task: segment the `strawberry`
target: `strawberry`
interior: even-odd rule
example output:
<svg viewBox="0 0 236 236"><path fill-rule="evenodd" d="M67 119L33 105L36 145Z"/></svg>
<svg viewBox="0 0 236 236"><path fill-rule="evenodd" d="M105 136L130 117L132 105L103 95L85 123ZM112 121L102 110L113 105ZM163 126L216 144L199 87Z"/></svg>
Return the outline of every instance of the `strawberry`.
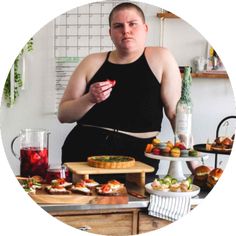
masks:
<svg viewBox="0 0 236 236"><path fill-rule="evenodd" d="M114 87L116 83L116 80L106 80L111 83L112 87Z"/></svg>
<svg viewBox="0 0 236 236"><path fill-rule="evenodd" d="M37 155L39 154L35 152L32 156L31 154L31 163L35 163L41 160L41 156L39 155Z"/></svg>

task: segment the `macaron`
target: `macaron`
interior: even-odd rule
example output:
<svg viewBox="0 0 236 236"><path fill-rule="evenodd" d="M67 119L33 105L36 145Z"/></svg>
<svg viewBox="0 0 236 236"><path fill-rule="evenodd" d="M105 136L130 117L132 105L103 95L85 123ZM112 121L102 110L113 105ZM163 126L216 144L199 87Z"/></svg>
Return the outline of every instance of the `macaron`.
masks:
<svg viewBox="0 0 236 236"><path fill-rule="evenodd" d="M154 147L152 151L152 154L156 155L160 155L161 154L161 150L158 148Z"/></svg>
<svg viewBox="0 0 236 236"><path fill-rule="evenodd" d="M188 157L189 155L189 151L190 150L184 149L179 152L181 152L180 155L182 157Z"/></svg>
<svg viewBox="0 0 236 236"><path fill-rule="evenodd" d="M161 151L161 155L166 156L170 156L170 154L171 148L167 146L164 148L160 149Z"/></svg>
<svg viewBox="0 0 236 236"><path fill-rule="evenodd" d="M154 144L147 144L145 150L146 153L151 153L154 146L152 145Z"/></svg>
<svg viewBox="0 0 236 236"><path fill-rule="evenodd" d="M166 148L167 144L168 143L162 142L161 141L158 145L159 148L162 149Z"/></svg>
<svg viewBox="0 0 236 236"><path fill-rule="evenodd" d="M175 147L171 149L170 153L172 157L180 157L180 152L181 154L180 149L181 148Z"/></svg>
<svg viewBox="0 0 236 236"><path fill-rule="evenodd" d="M198 151L193 149L191 149L190 151L189 149L189 154L188 152L189 156L193 157L197 157L198 155Z"/></svg>
<svg viewBox="0 0 236 236"><path fill-rule="evenodd" d="M155 138L152 140L152 144L155 146L158 146L159 142L160 144L160 139Z"/></svg>
<svg viewBox="0 0 236 236"><path fill-rule="evenodd" d="M169 148L170 146L171 150L174 146L172 142L171 141L167 141L167 143L166 143Z"/></svg>

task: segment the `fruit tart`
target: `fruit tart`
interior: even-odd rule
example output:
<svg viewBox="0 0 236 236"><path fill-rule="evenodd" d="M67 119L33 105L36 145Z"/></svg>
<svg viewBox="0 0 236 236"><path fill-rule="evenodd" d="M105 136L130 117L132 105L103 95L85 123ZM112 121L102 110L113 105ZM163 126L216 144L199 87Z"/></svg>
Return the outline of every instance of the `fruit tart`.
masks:
<svg viewBox="0 0 236 236"><path fill-rule="evenodd" d="M93 167L100 168L110 169L123 168L129 168L135 165L135 158L127 156L107 156L103 155L105 156L94 156L88 157L87 162L88 160L88 165Z"/></svg>

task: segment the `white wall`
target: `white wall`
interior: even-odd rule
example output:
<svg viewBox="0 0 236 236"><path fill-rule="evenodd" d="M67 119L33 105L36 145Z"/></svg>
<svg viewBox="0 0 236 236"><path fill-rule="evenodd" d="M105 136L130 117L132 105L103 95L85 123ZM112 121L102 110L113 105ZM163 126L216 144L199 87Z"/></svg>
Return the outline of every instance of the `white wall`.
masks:
<svg viewBox="0 0 236 236"><path fill-rule="evenodd" d="M2 101L1 114L1 120L2 138L6 153L13 170L15 174L19 174L19 161L15 159L10 150L10 145L11 141L19 132L23 128L28 128L39 127L48 129L51 133L50 138L50 147L49 152L50 164L61 162L61 147L65 138L75 124L60 124L54 112L55 94L55 82L53 48L53 23L51 22L40 30L34 37L34 48L33 52L27 55L26 88L22 90L16 104L9 110ZM215 134L215 129L220 120L229 115L235 114L235 106L232 88L229 79L200 79L193 79L192 90L192 97L194 106L193 111L193 132L195 143L204 143L209 138L213 141ZM196 31L186 23L179 19L165 20L164 46L170 48L176 58L179 65L189 65L194 56L204 55L206 46L206 40ZM147 13L147 20L150 28L147 45L158 45L159 39L160 21L156 17L156 8L145 5L145 10ZM161 140L173 140L173 135L168 121L165 117L160 136ZM168 167L168 162L161 162L160 173L165 174ZM208 164L213 165L213 158L209 158ZM222 156L224 162L223 167L228 157ZM186 173L189 171L185 168Z"/></svg>

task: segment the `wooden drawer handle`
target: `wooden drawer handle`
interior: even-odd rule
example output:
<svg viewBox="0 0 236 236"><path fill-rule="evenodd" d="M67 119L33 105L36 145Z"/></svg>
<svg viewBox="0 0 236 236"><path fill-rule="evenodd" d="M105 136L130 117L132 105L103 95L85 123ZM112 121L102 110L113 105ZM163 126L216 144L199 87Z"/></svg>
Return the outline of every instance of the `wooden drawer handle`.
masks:
<svg viewBox="0 0 236 236"><path fill-rule="evenodd" d="M84 231L92 230L91 229L91 227L89 226L81 226L83 227L79 227L78 229Z"/></svg>

